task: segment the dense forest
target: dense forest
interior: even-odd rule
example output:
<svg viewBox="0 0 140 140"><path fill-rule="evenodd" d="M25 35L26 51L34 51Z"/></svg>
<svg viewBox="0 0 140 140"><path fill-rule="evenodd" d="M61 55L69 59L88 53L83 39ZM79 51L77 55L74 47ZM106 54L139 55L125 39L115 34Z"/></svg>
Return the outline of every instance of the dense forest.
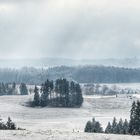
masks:
<svg viewBox="0 0 140 140"><path fill-rule="evenodd" d="M69 80L77 81L79 83L125 83L136 82L140 82L140 69L121 68L117 67L113 67L97 66L85 66L73 67L62 66L58 67L54 67L46 69L36 68L29 68L25 67L21 69L10 69L4 68L6 69L0 69L0 82L5 82L3 83L9 82L7 83L15 81L16 83L20 83L22 82L28 84L40 84L46 80L47 79L55 80L61 77L62 78L66 78Z"/></svg>

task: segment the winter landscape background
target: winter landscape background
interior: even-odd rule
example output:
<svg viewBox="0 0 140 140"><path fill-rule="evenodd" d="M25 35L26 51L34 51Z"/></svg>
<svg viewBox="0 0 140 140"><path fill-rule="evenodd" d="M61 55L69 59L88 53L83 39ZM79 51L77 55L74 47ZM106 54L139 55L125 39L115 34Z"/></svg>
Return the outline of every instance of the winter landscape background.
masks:
<svg viewBox="0 0 140 140"><path fill-rule="evenodd" d="M95 140L139 140L140 118L139 110L133 108L134 101L140 101L140 33L139 29L140 23L140 4L139 0L83 0L30 0L0 0L0 140L33 140ZM88 121L94 118L100 122L104 132L108 123L113 121L113 117L116 117L117 121L127 119L130 125L139 128L136 132L134 128L133 133L129 132L125 134L115 132L115 134L97 133L85 133L85 127ZM134 109L139 115L133 118Z"/></svg>

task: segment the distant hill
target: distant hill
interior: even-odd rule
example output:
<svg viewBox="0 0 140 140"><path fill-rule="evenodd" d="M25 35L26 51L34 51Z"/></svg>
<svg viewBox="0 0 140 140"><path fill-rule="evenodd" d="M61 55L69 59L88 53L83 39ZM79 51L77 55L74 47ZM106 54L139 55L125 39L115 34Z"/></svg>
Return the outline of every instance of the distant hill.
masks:
<svg viewBox="0 0 140 140"><path fill-rule="evenodd" d="M74 59L58 58L39 58L37 59L0 59L0 67L5 68L7 67L12 68L20 68L25 66L30 67L40 67L38 68L45 67L50 67L59 66L63 65L68 66L91 65L100 65L109 66L122 67L133 68L140 67L140 59L136 58L117 59L110 58L108 59L88 59L78 60Z"/></svg>
<svg viewBox="0 0 140 140"><path fill-rule="evenodd" d="M77 66L73 67L65 66L61 66L59 67L54 67L46 69L36 68L29 68L25 67L20 69L10 69L6 68L0 69L0 82L11 82L15 81L17 83L26 82L24 83L33 84L40 84L46 80L47 79L54 80L60 78L67 78L68 80L72 80L81 83L123 83L140 82L140 69L138 69L115 67L95 66Z"/></svg>

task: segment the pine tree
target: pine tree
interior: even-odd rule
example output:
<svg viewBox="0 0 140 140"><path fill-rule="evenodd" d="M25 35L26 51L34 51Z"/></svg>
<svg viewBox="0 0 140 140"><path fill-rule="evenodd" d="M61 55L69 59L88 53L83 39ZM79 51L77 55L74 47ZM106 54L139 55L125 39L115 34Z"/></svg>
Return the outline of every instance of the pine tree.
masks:
<svg viewBox="0 0 140 140"><path fill-rule="evenodd" d="M79 84L76 84L76 104L77 106L81 106L83 102L82 92Z"/></svg>
<svg viewBox="0 0 140 140"><path fill-rule="evenodd" d="M113 118L112 127L112 133L115 134L117 133L117 122L115 117Z"/></svg>
<svg viewBox="0 0 140 140"><path fill-rule="evenodd" d="M135 134L140 134L140 101L137 101L136 107L134 120L134 124Z"/></svg>
<svg viewBox="0 0 140 140"><path fill-rule="evenodd" d="M64 103L65 101L64 105L65 107L69 107L69 83L65 78L64 81L64 92L65 96L64 94L65 98L64 96Z"/></svg>
<svg viewBox="0 0 140 140"><path fill-rule="evenodd" d="M53 81L50 81L50 94L49 92L50 96L50 100L52 100L52 96L54 87Z"/></svg>
<svg viewBox="0 0 140 140"><path fill-rule="evenodd" d="M108 122L108 124L105 130L105 133L109 133L107 134L112 133L112 127L110 122Z"/></svg>
<svg viewBox="0 0 140 140"><path fill-rule="evenodd" d="M135 125L135 121L136 109L136 102L134 101L131 108L130 118L129 129L129 133L132 134L134 130Z"/></svg>
<svg viewBox="0 0 140 140"><path fill-rule="evenodd" d="M123 134L129 134L129 124L126 118L123 125Z"/></svg>
<svg viewBox="0 0 140 140"><path fill-rule="evenodd" d="M7 129L11 130L15 130L16 129L15 122L14 124L9 116L8 119L8 120L6 124L7 128Z"/></svg>
<svg viewBox="0 0 140 140"><path fill-rule="evenodd" d="M42 95L41 93L41 98L40 103L42 107L43 105L43 107L48 105L49 103L49 99L48 98L49 94L49 90L50 82L48 79L44 84L43 83L41 89Z"/></svg>
<svg viewBox="0 0 140 140"><path fill-rule="evenodd" d="M123 134L123 123L122 119L120 119L118 124L117 125L117 134Z"/></svg>
<svg viewBox="0 0 140 140"><path fill-rule="evenodd" d="M103 132L103 128L102 128L100 123L99 122L95 120L95 117L94 119L93 117L92 122L88 121L85 128L85 132L89 132L98 133L102 133Z"/></svg>
<svg viewBox="0 0 140 140"><path fill-rule="evenodd" d="M2 120L1 118L0 121L0 130L4 130L8 128L7 127Z"/></svg>
<svg viewBox="0 0 140 140"><path fill-rule="evenodd" d="M14 81L12 84L12 94L15 95L16 93L16 83Z"/></svg>
<svg viewBox="0 0 140 140"><path fill-rule="evenodd" d="M85 132L89 132L89 133L93 131L91 131L92 129L92 122L90 121L88 121L85 128Z"/></svg>
<svg viewBox="0 0 140 140"><path fill-rule="evenodd" d="M34 104L35 106L39 106L40 105L40 101L39 90L37 87L38 86L35 86L34 93L35 93L34 96Z"/></svg>
<svg viewBox="0 0 140 140"><path fill-rule="evenodd" d="M6 90L5 85L4 83L1 83L1 91L4 96L6 94Z"/></svg>
<svg viewBox="0 0 140 140"><path fill-rule="evenodd" d="M27 87L25 83L21 83L20 86L20 94L23 95L28 95L28 91Z"/></svg>
<svg viewBox="0 0 140 140"><path fill-rule="evenodd" d="M97 121L95 124L95 132L98 133L103 133L103 128L102 128L100 123Z"/></svg>

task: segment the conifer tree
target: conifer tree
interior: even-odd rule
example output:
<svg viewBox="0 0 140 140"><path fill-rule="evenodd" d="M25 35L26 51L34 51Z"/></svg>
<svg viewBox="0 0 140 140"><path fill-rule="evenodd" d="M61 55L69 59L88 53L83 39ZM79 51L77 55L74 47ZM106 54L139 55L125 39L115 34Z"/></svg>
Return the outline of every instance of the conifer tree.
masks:
<svg viewBox="0 0 140 140"><path fill-rule="evenodd" d="M11 130L15 130L16 129L15 122L14 124L9 116L8 119L8 120L6 124L7 128L7 129Z"/></svg>
<svg viewBox="0 0 140 140"><path fill-rule="evenodd" d="M107 134L112 133L112 127L110 122L108 122L108 124L105 130L105 133L109 133Z"/></svg>
<svg viewBox="0 0 140 140"><path fill-rule="evenodd" d="M20 86L20 94L23 95L28 95L28 91L27 87L25 83L21 83Z"/></svg>
<svg viewBox="0 0 140 140"><path fill-rule="evenodd" d="M47 106L49 102L48 98L49 94L49 89L50 83L48 79L43 85L42 83L41 92L42 92L41 97L41 106Z"/></svg>
<svg viewBox="0 0 140 140"><path fill-rule="evenodd" d="M88 133L92 132L92 122L90 121L88 121L85 128L85 132L90 132Z"/></svg>
<svg viewBox="0 0 140 140"><path fill-rule="evenodd" d="M137 106L135 101L134 101L131 108L130 119L129 128L129 132L130 134L134 134L135 133L136 125L137 125L136 122L136 112Z"/></svg>
<svg viewBox="0 0 140 140"><path fill-rule="evenodd" d="M97 133L102 133L103 132L103 128L102 128L100 123L99 122L95 120L95 117L94 119L93 117L92 122L88 121L85 128L85 132L87 132L92 133L90 132Z"/></svg>
<svg viewBox="0 0 140 140"><path fill-rule="evenodd" d="M113 118L112 127L112 133L115 134L117 133L117 122L115 117Z"/></svg>
<svg viewBox="0 0 140 140"><path fill-rule="evenodd" d="M126 118L123 125L123 134L129 134L129 124Z"/></svg>
<svg viewBox="0 0 140 140"><path fill-rule="evenodd" d="M82 92L79 84L76 84L76 104L77 106L81 106L81 105L83 102Z"/></svg>
<svg viewBox="0 0 140 140"><path fill-rule="evenodd" d="M34 96L34 104L35 106L39 106L40 105L40 101L39 90L37 87L38 86L35 86L34 93L35 93Z"/></svg>
<svg viewBox="0 0 140 140"><path fill-rule="evenodd" d="M118 124L117 125L117 134L123 134L123 129L124 131L123 127L123 123L122 119L120 119Z"/></svg>

